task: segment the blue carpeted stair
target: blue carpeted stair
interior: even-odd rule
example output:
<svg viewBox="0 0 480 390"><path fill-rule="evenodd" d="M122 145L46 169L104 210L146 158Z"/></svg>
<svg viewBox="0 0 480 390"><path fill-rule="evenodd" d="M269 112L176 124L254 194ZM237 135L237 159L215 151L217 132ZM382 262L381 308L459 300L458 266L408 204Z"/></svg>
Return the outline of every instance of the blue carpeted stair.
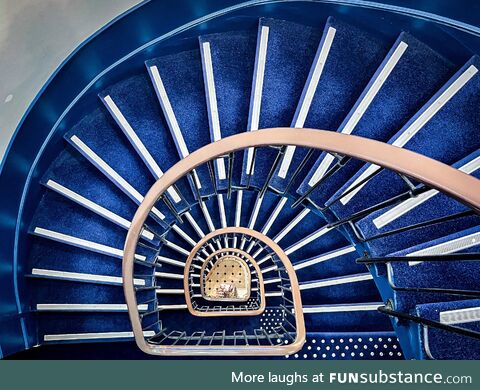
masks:
<svg viewBox="0 0 480 390"><path fill-rule="evenodd" d="M413 116L420 106L426 103L453 73L453 68L450 63L430 48L407 33L401 33L397 40L351 110L342 123L337 131L347 134L352 134L382 141L388 141ZM360 161L350 161L345 168L311 194L310 198L318 205L324 205L328 200L362 165ZM300 194L317 183L333 165L334 157L324 152L307 175L299 190Z"/></svg>

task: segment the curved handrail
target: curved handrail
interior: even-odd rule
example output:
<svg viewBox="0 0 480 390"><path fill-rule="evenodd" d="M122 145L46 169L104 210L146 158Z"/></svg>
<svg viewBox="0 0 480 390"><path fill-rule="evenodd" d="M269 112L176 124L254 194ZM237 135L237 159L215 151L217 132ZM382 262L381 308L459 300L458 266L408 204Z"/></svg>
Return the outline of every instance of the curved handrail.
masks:
<svg viewBox="0 0 480 390"><path fill-rule="evenodd" d="M195 168L209 161L232 152L253 147L290 145L318 149L355 158L387 168L415 179L454 198L480 213L480 180L468 175L445 164L411 151L377 141L361 137L323 130L284 128L274 128L238 134L204 146L177 163L162 176L151 188L138 208L126 237L122 267L125 297L137 345L145 352L156 354L183 355L186 353L177 346L157 346L149 345L145 342L138 313L133 281L133 268L135 251L142 229L151 209L160 197L168 188ZM215 353L215 347L205 347L191 346L192 349L199 348L192 353L203 355ZM220 352L225 355L235 355L240 354L233 348L226 348ZM251 347L249 354L264 354L260 347Z"/></svg>

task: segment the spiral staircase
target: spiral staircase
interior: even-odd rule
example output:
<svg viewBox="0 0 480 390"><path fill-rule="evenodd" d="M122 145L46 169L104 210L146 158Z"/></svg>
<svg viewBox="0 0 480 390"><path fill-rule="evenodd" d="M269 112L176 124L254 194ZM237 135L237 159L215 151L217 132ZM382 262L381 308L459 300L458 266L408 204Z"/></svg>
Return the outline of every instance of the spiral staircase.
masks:
<svg viewBox="0 0 480 390"><path fill-rule="evenodd" d="M478 213L480 206L480 59L475 55L459 64L410 33L398 31L396 39L375 34L368 28L337 15L315 25L264 16L244 27L198 34L197 44L184 51L173 47L158 55L143 54L144 67L123 70L109 84L97 83L98 100L95 105L76 103L76 121L58 130L47 160L34 172L40 184L31 213L22 219L26 242L15 263L20 292L22 347L12 347L12 352L41 345L37 351L65 343L72 352L86 342L106 350L114 341L159 357L240 357L297 359L480 359L480 220ZM2 333L8 335L11 320L5 317ZM0 344L8 356L8 342Z"/></svg>

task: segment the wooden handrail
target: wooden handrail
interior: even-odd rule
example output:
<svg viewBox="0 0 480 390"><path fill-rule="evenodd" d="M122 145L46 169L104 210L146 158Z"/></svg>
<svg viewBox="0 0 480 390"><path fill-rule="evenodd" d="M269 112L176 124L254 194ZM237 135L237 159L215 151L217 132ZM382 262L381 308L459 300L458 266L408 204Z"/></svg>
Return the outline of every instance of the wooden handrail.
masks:
<svg viewBox="0 0 480 390"><path fill-rule="evenodd" d="M278 355L282 346L271 346L271 350L258 346L250 346L245 350L239 350L240 346L219 347L197 346L157 346L148 344L144 339L137 304L133 282L133 268L135 251L144 224L151 210L161 195L171 186L195 168L209 161L232 152L253 147L290 145L316 149L352 157L401 173L454 198L475 210L480 212L480 180L440 162L414 152L377 141L361 137L323 130L284 128L273 128L252 132L247 132L232 136L207 145L192 153L169 169L149 190L134 217L125 242L122 270L125 296L137 345L146 353L162 355L216 355L221 354L225 356L240 355ZM296 347L301 348L300 343Z"/></svg>

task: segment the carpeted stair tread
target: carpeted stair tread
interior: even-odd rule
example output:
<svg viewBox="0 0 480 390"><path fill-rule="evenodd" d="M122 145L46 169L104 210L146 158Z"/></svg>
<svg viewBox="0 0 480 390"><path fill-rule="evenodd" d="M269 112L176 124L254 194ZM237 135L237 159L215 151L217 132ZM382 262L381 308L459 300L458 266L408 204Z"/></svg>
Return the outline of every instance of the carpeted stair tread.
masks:
<svg viewBox="0 0 480 390"><path fill-rule="evenodd" d="M155 91L147 74L130 77L102 91L100 97L108 109L108 105L104 102L106 97L111 98L114 103L155 161L164 173L175 164L179 159L177 153L175 153L175 144L172 138L164 135L168 134L168 126L161 111L155 93ZM176 184L180 191L182 196L187 198L187 202L193 199L190 189L180 182Z"/></svg>
<svg viewBox="0 0 480 390"><path fill-rule="evenodd" d="M417 224L468 211L466 206L444 194L438 192L430 193L426 199L415 205L403 212L399 211L397 215L388 213L393 213L395 208L400 211L399 206L393 206L379 210L356 222L357 227L365 238L373 237L379 234L385 233ZM400 250L457 232L476 225L480 222L477 216L458 218L453 221L435 224L431 226L390 235L382 238L370 240L368 246L370 254L374 256L380 256ZM473 171L469 174L480 179L480 169L476 167L480 165L480 149L452 165L455 168L464 170L468 168ZM405 202L404 207L409 204Z"/></svg>
<svg viewBox="0 0 480 390"><path fill-rule="evenodd" d="M438 359L444 360L449 359L475 360L480 358L480 341L472 338L452 333L444 330L428 327L419 333L423 350L423 358ZM478 315L480 308L480 299L473 299L453 302L446 302L418 305L415 310L415 314L426 319L442 322L452 326L463 328L479 332L480 330L480 318ZM458 318L452 322L448 321L444 322L442 319L446 314Z"/></svg>
<svg viewBox="0 0 480 390"><path fill-rule="evenodd" d="M408 149L449 165L453 164L469 154L479 149L480 145L480 138L477 131L480 124L480 116L477 109L480 103L480 77L478 70L480 63L479 57L474 57L453 76L405 125L401 130L390 139L388 143ZM385 170L367 182L359 192L346 203L342 201L331 207L336 215L340 218L374 205L405 191L406 187L400 177L391 171ZM367 170L370 164L361 168L333 197L341 195L354 183L358 182L358 177ZM419 123L424 122L423 116L427 114L435 104L443 104L442 108L418 130ZM417 131L406 144L402 141L408 133ZM442 97L445 93L454 94L448 102L444 102ZM468 76L468 82L457 84L459 79L461 80ZM448 89L453 87L460 88L457 92Z"/></svg>
<svg viewBox="0 0 480 390"><path fill-rule="evenodd" d="M477 275L479 270L479 264L475 261L466 261L452 259L452 261L444 262L431 262L411 263L405 262L389 264L389 275L390 283L398 287L411 287L453 289L476 291L478 287ZM392 256L424 255L440 253L476 253L480 245L479 234L480 230L478 226L457 233L392 254ZM398 291L395 295L396 306L399 310L410 311L416 304L463 299L462 296L443 293L413 292L406 292Z"/></svg>
<svg viewBox="0 0 480 390"><path fill-rule="evenodd" d="M221 137L223 138L243 132L247 130L253 72L255 57L255 52L257 33L253 31L239 31L206 35L199 37L200 46L207 42L210 46L210 51L213 73L219 124ZM232 184L236 186L240 185L242 162L237 158L234 165ZM210 139L213 143L215 138L212 132L212 126L210 126ZM205 75L205 58L203 61ZM219 179L216 186L220 184Z"/></svg>
<svg viewBox="0 0 480 390"><path fill-rule="evenodd" d="M321 37L321 29L307 26L291 22L280 20L261 18L259 25L259 32L257 44L257 63L259 54L261 41L260 37L263 30L268 29L268 37L266 46L265 67L263 75L263 87L261 91L261 98L259 112L258 129L276 127L288 127L292 120L313 60L315 56L315 52ZM273 159L276 154L275 150L262 149L258 154L258 161L250 183L254 186L262 186L270 169ZM246 172L246 157L244 157L244 164L242 172L242 184L246 183L248 179ZM250 116L250 123L252 119L252 106ZM254 82L257 75L254 74Z"/></svg>
<svg viewBox="0 0 480 390"><path fill-rule="evenodd" d="M192 50L161 57L147 61L146 65L155 86L152 68L157 69L164 87L176 121L180 130L182 137L181 141L173 130L172 117L166 114L165 102L160 100L163 111L179 153L180 158L185 157L185 153L190 153L211 142L210 141L207 108L205 94L201 61L200 50ZM197 170L202 188L200 190L202 196L213 194L213 185L205 165ZM181 149L180 142L185 141L186 151Z"/></svg>
<svg viewBox="0 0 480 390"><path fill-rule="evenodd" d="M387 142L415 113L424 104L444 85L453 73L453 65L429 47L407 33L401 33L394 45L352 109L337 131ZM360 161L356 160L350 162L348 166L336 174L334 179L329 181L329 188L323 185L321 191L314 191L311 197L317 204L324 204L332 194L332 189L337 190L363 165ZM309 183L314 173L326 157L324 152L314 165L299 190L304 193L309 187ZM392 69L389 74L383 76L382 71ZM375 86L380 86L378 93L373 93ZM385 81L381 85L377 82L386 76Z"/></svg>
<svg viewBox="0 0 480 390"><path fill-rule="evenodd" d="M308 79L305 85L290 126L331 130L337 130L373 74L387 54L390 43L382 41L357 27L343 22L332 17L328 17ZM306 154L306 149L297 148L288 171L290 176L299 166ZM280 190L284 190L288 180L279 176L279 166L272 182L272 186ZM306 173L314 161L312 157L309 164L302 169ZM317 61L324 61L320 72ZM308 89L313 88L316 79L318 80L316 86L312 91ZM310 106L306 102L311 99ZM309 98L312 92L314 97ZM302 113L307 109L307 114ZM362 71L358 72L361 67Z"/></svg>

